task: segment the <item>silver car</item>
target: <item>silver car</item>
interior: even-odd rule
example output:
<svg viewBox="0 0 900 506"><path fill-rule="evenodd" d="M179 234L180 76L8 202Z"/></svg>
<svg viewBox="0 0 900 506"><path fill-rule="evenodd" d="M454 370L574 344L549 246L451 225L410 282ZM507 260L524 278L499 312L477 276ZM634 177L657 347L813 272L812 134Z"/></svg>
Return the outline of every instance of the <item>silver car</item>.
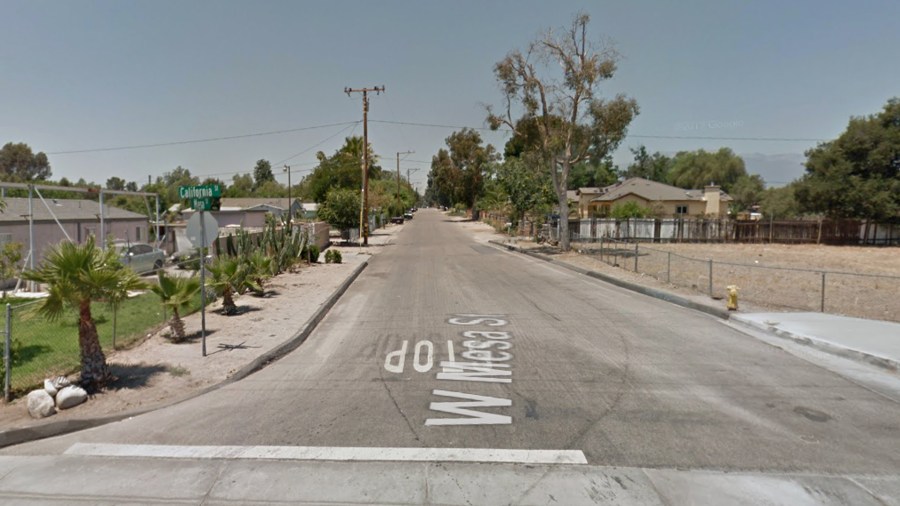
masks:
<svg viewBox="0 0 900 506"><path fill-rule="evenodd" d="M166 260L166 255L164 251L145 243L128 243L120 242L113 245L119 253L120 260L124 265L128 266L137 273L142 275L154 272L162 268Z"/></svg>

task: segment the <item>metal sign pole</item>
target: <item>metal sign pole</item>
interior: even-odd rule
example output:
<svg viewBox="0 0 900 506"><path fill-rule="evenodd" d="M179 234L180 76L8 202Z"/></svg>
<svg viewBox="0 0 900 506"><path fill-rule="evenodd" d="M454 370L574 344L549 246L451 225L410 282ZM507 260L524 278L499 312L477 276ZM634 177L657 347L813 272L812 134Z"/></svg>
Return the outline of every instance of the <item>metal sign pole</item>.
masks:
<svg viewBox="0 0 900 506"><path fill-rule="evenodd" d="M206 237L204 213L202 209L200 212L201 236L201 247L200 252L201 260L200 264L201 300L201 328L202 350L202 356L207 356L206 341L205 310L206 304L205 270L206 256Z"/></svg>

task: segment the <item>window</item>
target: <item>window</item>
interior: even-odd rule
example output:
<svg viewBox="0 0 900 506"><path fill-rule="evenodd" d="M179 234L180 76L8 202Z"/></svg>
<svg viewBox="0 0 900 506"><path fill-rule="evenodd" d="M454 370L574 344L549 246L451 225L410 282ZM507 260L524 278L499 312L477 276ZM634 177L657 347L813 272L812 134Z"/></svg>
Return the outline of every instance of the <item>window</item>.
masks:
<svg viewBox="0 0 900 506"><path fill-rule="evenodd" d="M676 206L676 214L683 215L688 213L688 206L684 205L678 205L680 206Z"/></svg>
<svg viewBox="0 0 900 506"><path fill-rule="evenodd" d="M141 233L142 230L140 226L137 226L135 230L135 239L136 241L140 241L142 240Z"/></svg>

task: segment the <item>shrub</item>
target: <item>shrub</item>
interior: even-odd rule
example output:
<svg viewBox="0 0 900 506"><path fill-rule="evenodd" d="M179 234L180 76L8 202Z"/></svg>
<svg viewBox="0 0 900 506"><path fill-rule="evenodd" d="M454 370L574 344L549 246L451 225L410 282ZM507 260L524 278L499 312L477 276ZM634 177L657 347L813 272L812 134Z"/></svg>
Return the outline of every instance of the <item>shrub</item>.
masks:
<svg viewBox="0 0 900 506"><path fill-rule="evenodd" d="M320 252L318 246L314 245L309 245L308 257L311 263L317 263Z"/></svg>
<svg viewBox="0 0 900 506"><path fill-rule="evenodd" d="M342 256L340 251L336 250L330 250L328 251L332 251L332 262L338 264L342 263Z"/></svg>
<svg viewBox="0 0 900 506"><path fill-rule="evenodd" d="M325 256L325 263L327 264L332 263L334 250L330 249L326 251Z"/></svg>

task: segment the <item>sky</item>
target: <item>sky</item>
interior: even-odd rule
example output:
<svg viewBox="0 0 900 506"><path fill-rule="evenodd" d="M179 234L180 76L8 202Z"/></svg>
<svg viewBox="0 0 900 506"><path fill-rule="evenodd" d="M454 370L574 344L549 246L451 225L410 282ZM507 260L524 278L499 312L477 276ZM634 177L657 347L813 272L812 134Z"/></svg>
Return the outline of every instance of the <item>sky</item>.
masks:
<svg viewBox="0 0 900 506"><path fill-rule="evenodd" d="M624 168L632 158L629 149L643 144L651 153L729 147L744 158L748 172L761 174L770 186L781 186L803 175L804 151L841 134L851 117L879 113L889 98L900 95L899 31L900 3L895 0L836 1L832 0L538 1L273 1L169 1L0 0L4 21L0 34L0 144L19 141L48 154L54 178L83 179L103 184L112 175L140 184L181 166L202 179L208 176L230 182L235 174L251 173L257 159L269 160L280 183L288 182L282 165L290 165L294 185L316 166L316 151L332 154L348 135L362 135L362 98L343 89L385 86L385 93L370 96L369 138L382 166L396 171L396 152L415 151L401 156L400 169L423 192L431 159L452 132L461 127L485 128L485 106L503 104L492 67L512 50L524 48L547 29L565 27L579 11L591 15L590 38L613 45L621 56L616 74L597 89L604 98L623 93L637 100L641 109L613 160ZM481 130L484 140L502 149L507 133Z"/></svg>

